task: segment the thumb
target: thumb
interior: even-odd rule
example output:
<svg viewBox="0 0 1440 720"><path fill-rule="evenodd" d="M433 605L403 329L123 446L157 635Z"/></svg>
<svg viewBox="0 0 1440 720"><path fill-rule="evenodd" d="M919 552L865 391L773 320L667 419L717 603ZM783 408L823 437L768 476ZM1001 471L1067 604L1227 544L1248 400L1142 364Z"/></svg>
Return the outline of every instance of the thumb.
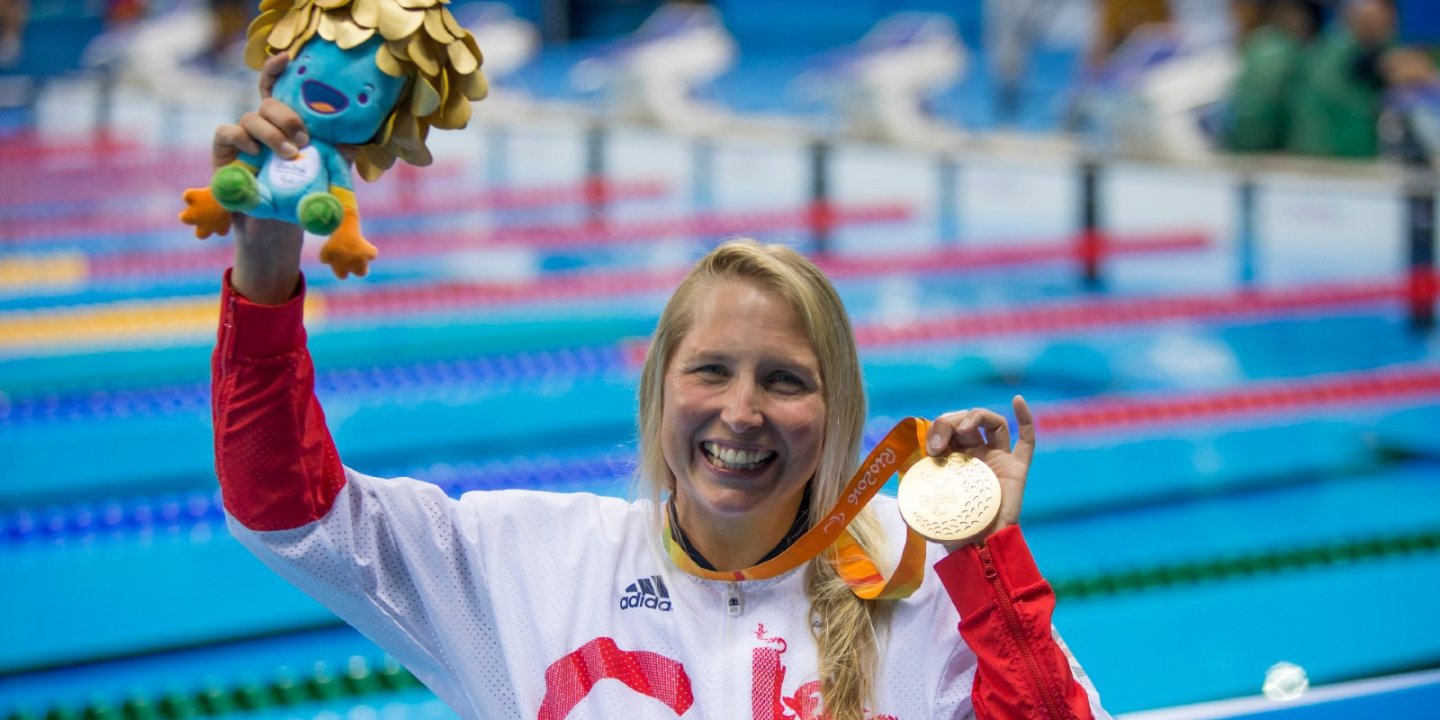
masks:
<svg viewBox="0 0 1440 720"><path fill-rule="evenodd" d="M262 100L270 98L274 87L278 79L283 73L289 62L289 56L287 52L282 52L268 58L262 67L259 82L259 92Z"/></svg>

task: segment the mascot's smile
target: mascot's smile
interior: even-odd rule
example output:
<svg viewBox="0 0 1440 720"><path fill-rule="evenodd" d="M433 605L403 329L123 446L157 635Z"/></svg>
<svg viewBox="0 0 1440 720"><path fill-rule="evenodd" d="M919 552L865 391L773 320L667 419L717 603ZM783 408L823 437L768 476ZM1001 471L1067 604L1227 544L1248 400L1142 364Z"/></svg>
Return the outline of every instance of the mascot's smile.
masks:
<svg viewBox="0 0 1440 720"><path fill-rule="evenodd" d="M460 27L442 0L263 0L266 7L247 31L245 62L260 71L269 57L285 52L291 59L270 88L274 99L301 113L311 141L299 158L286 158L265 150L255 161L236 161L214 170L209 187L187 190L182 218L201 237L228 232L234 213L297 224L312 235L329 236L321 253L338 278L365 274L378 251L362 236L350 165L338 148L357 145L353 171L371 182L399 161L421 167L434 160L425 140L430 129L459 129L471 119L471 101L485 97L489 86L480 68L481 53L472 34Z"/></svg>
<svg viewBox="0 0 1440 720"><path fill-rule="evenodd" d="M348 105L348 99L346 95L335 89L323 83L313 80L306 80L302 85L301 91L303 100L306 106L316 112L323 114L333 114L344 110Z"/></svg>

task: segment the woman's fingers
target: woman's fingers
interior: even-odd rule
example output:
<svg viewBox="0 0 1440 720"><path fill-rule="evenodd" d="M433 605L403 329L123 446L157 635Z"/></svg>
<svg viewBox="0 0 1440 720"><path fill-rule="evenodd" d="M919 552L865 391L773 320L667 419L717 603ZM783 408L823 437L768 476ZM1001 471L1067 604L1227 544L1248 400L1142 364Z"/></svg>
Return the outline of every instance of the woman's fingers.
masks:
<svg viewBox="0 0 1440 720"><path fill-rule="evenodd" d="M1033 457L1036 441L1036 437L1033 414L1024 398L1017 394L1012 400L1012 408L1015 414L1019 438L1013 451L1016 457L1028 467Z"/></svg>
<svg viewBox="0 0 1440 720"><path fill-rule="evenodd" d="M276 127L298 148L306 146L310 141L303 120L292 108L280 101L272 98L263 100L257 112L264 119Z"/></svg>
<svg viewBox="0 0 1440 720"><path fill-rule="evenodd" d="M262 146L247 132L240 125L229 124L220 126L216 131L212 143L212 162L215 168L223 167L236 159L239 153L258 154Z"/></svg>
<svg viewBox="0 0 1440 720"><path fill-rule="evenodd" d="M309 138L303 121L293 109L271 96L275 81L284 70L289 58L283 53L269 58L262 69L260 82L261 104L257 110L245 113L236 124L222 125L217 129L212 142L212 161L217 168L235 160L240 153L258 155L265 146L282 157L293 158L300 148L308 144Z"/></svg>
<svg viewBox="0 0 1440 720"><path fill-rule="evenodd" d="M1011 439L1007 420L999 414L989 410L977 410L967 422L976 428L984 431L984 443L989 449L1007 452L1011 450Z"/></svg>
<svg viewBox="0 0 1440 720"><path fill-rule="evenodd" d="M255 140L269 148L282 157L293 158L298 151L298 146L294 144L292 140L279 126L256 111L246 113L240 118L239 126Z"/></svg>
<svg viewBox="0 0 1440 720"><path fill-rule="evenodd" d="M969 410L947 413L938 417L931 423L927 448L928 453L933 456L938 456L948 453L950 448L955 426L967 415Z"/></svg>
<svg viewBox="0 0 1440 720"><path fill-rule="evenodd" d="M992 411L984 409L970 410L957 426L952 444L962 451L971 451L982 448L995 451L1008 452L1010 448L1010 437L1007 422L1003 417Z"/></svg>
<svg viewBox="0 0 1440 720"><path fill-rule="evenodd" d="M1007 422L1001 415L987 409L973 409L943 414L932 423L927 449L931 455L940 455L952 450L967 451L982 447L993 450L1009 451L1011 440Z"/></svg>
<svg viewBox="0 0 1440 720"><path fill-rule="evenodd" d="M1003 490L997 517L989 532L993 533L1018 523L1030 463L1033 457L1036 441L1033 413L1022 396L1017 395L1011 400L1019 439L1011 448L1011 434L1006 419L998 413L984 409L970 409L942 415L934 420L927 438L927 450L932 457L955 451L966 453L989 465L1000 480Z"/></svg>
<svg viewBox="0 0 1440 720"><path fill-rule="evenodd" d="M288 62L288 56L282 53L268 59L261 72L260 89L262 100L258 109L244 114L236 124L221 126L214 135L212 158L217 168L234 160L239 153L258 154L264 145L283 158L294 158L300 148L308 145L309 137L302 118L292 108L271 96L276 81L283 72Z"/></svg>
<svg viewBox="0 0 1440 720"><path fill-rule="evenodd" d="M288 64L289 58L288 53L282 52L268 58L262 67L259 79L259 90L262 101L271 98L274 86Z"/></svg>

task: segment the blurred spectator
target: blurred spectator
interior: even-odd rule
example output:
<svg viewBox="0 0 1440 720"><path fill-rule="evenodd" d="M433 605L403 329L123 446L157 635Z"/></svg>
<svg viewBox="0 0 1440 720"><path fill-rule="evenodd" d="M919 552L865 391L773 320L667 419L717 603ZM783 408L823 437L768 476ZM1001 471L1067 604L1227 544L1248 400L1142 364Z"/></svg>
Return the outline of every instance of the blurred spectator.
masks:
<svg viewBox="0 0 1440 720"><path fill-rule="evenodd" d="M1437 72L1433 51L1407 47L1396 47L1389 50L1378 58L1377 69L1387 88L1402 88L1433 84L1437 81Z"/></svg>
<svg viewBox="0 0 1440 720"><path fill-rule="evenodd" d="M139 21L147 14L149 4L149 0L107 0L104 4L105 10L106 28L111 29L125 26Z"/></svg>
<svg viewBox="0 0 1440 720"><path fill-rule="evenodd" d="M1138 30L1148 25L1169 25L1174 19L1168 0L1098 0L1098 16L1095 25L1095 38L1091 45L1088 63L1091 68L1102 67L1108 58Z"/></svg>
<svg viewBox="0 0 1440 720"><path fill-rule="evenodd" d="M1238 152L1276 151L1285 148L1289 129L1289 94L1297 75L1303 53L1323 24L1323 7L1315 0L1231 0L1231 12L1239 45L1240 69L1228 98L1223 138L1226 148Z"/></svg>
<svg viewBox="0 0 1440 720"><path fill-rule="evenodd" d="M23 52L22 41L29 14L29 0L0 0L0 68L9 68L18 65Z"/></svg>
<svg viewBox="0 0 1440 720"><path fill-rule="evenodd" d="M1379 152L1377 123L1386 91L1435 81L1435 67L1426 54L1396 46L1397 19L1394 3L1387 0L1349 0L1322 35L1307 49L1299 66L1290 106L1290 125L1287 148L1302 154L1341 157L1373 157Z"/></svg>
<svg viewBox="0 0 1440 720"><path fill-rule="evenodd" d="M241 54L236 46L244 41L249 23L254 17L257 4L251 0L210 0L211 10L215 21L209 45L205 51L202 60L212 68L223 68L227 54L237 55Z"/></svg>

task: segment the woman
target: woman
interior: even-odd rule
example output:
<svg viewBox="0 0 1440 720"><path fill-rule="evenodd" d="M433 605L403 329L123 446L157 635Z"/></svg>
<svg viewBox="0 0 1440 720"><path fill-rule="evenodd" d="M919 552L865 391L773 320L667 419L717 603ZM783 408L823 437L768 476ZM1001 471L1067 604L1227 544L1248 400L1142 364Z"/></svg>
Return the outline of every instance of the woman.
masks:
<svg viewBox="0 0 1440 720"><path fill-rule="evenodd" d="M904 599L861 600L836 561L837 545L762 579L733 579L794 555L837 501L857 461L864 415L863 389L852 331L837 294L819 271L793 251L746 242L730 244L708 255L682 284L662 314L640 379L640 473L652 496L633 503L590 495L515 491L469 493L457 502L425 482L375 479L342 467L316 400L301 318L300 232L291 225L240 219L234 265L223 291L221 328L213 365L217 468L233 533L263 560L392 653L464 718L575 717L920 718L1104 718L1093 689L1051 631L1052 594L1034 566L1016 524L1035 437L1025 401L1015 398L1020 440L1013 450L1003 417L982 409L938 417L926 437L932 456L963 449L990 464L1005 486L999 516L981 544L922 548L924 582ZM294 112L268 97L257 111L216 132L214 160L219 166L262 143L283 154L304 146L303 128ZM894 556L907 535L893 500L879 497L849 525L854 543L867 558ZM282 56L266 66L261 95L284 66Z"/></svg>

